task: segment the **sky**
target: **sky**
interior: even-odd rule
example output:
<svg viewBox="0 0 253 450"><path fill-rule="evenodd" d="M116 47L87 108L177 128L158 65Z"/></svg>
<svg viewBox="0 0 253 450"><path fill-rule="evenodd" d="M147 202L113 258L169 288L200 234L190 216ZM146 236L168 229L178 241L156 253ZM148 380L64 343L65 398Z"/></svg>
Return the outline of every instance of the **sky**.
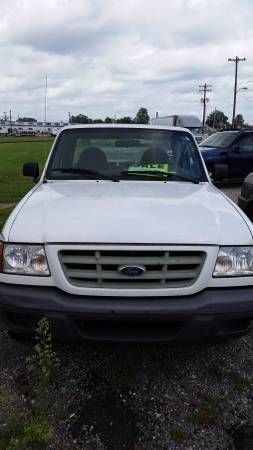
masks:
<svg viewBox="0 0 253 450"><path fill-rule="evenodd" d="M245 121L253 125L253 0L63 0L0 0L0 117L11 109L13 118L28 116L43 121L45 113L45 76L48 80L46 116L48 121L68 121L68 114L75 115L81 113L93 118L134 116L140 107L146 107L151 115L194 114L202 119L202 107L199 86L205 83L212 85L212 92L208 94L207 114L216 108L225 112L231 121L232 111L235 64L227 59L238 56L247 60L239 63L238 76L237 113L243 114Z"/></svg>

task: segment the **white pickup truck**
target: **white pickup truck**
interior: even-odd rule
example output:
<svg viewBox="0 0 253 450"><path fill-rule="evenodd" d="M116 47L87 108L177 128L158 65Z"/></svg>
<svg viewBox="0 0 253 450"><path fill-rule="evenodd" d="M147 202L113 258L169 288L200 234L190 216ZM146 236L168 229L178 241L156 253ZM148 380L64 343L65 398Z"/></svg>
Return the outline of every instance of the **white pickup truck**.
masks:
<svg viewBox="0 0 253 450"><path fill-rule="evenodd" d="M43 316L49 317L56 337L66 340L92 339L138 341L200 342L241 336L250 330L253 317L253 226L241 210L212 184L198 149L190 132L177 127L108 124L66 127L57 136L40 179L37 162L24 164L23 174L34 178L37 184L16 207L8 219L0 235L0 302L1 320L14 337L31 337L38 321ZM225 176L226 167L217 165L214 171L216 178Z"/></svg>

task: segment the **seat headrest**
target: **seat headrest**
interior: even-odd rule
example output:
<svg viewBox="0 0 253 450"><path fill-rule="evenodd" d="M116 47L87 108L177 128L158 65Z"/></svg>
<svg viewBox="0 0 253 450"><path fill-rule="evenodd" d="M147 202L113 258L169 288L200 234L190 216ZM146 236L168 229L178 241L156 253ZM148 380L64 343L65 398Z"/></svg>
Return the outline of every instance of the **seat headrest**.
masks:
<svg viewBox="0 0 253 450"><path fill-rule="evenodd" d="M81 168L89 170L99 171L108 170L109 167L107 159L105 154L99 147L91 146L87 148L82 152L76 165L77 168Z"/></svg>
<svg viewBox="0 0 253 450"><path fill-rule="evenodd" d="M140 163L143 164L158 164L167 163L169 162L169 158L167 154L162 148L158 147L154 147L146 150L142 156Z"/></svg>

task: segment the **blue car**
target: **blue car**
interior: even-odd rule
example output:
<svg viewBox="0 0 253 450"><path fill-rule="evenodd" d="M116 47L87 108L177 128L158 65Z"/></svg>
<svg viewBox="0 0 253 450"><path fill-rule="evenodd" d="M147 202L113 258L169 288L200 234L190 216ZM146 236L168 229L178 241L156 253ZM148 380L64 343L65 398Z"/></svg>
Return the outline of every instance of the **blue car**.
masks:
<svg viewBox="0 0 253 450"><path fill-rule="evenodd" d="M199 146L202 155L208 170L213 175L215 164L221 164L227 166L228 169L226 178L233 179L241 179L246 177L249 173L253 171L253 129L243 129L236 131L224 131L215 133L202 142Z"/></svg>

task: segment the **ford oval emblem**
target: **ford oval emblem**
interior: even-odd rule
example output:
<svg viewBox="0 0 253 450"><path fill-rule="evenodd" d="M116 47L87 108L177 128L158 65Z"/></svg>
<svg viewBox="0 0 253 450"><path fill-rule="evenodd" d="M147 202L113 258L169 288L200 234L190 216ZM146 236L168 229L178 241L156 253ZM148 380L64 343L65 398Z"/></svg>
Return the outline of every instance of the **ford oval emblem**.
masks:
<svg viewBox="0 0 253 450"><path fill-rule="evenodd" d="M144 274L146 270L144 266L120 266L118 269L119 272L129 277L135 277L140 276Z"/></svg>

